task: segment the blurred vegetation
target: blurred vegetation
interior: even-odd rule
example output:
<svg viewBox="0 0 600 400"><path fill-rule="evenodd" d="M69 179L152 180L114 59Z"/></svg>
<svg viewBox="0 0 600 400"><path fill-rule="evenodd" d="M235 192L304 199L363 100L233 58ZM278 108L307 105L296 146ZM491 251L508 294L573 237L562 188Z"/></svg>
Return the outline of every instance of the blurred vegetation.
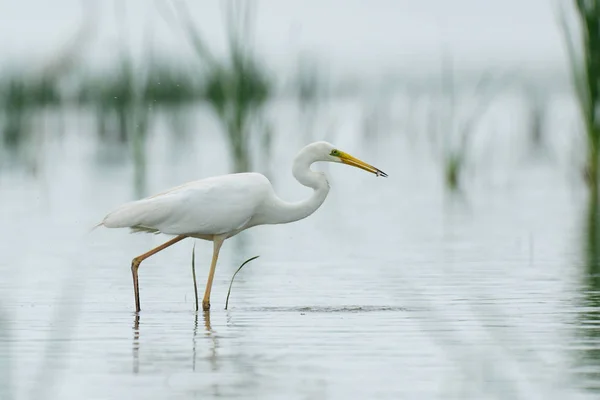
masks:
<svg viewBox="0 0 600 400"><path fill-rule="evenodd" d="M42 77L39 79L28 79L21 75L16 73L12 73L4 77L0 82L0 107L1 135L3 144L9 149L17 148L22 141L26 140L30 130L31 116L32 112L46 107L60 104L60 96L56 81L50 78Z"/></svg>
<svg viewBox="0 0 600 400"><path fill-rule="evenodd" d="M593 191L589 197L589 202L586 213L585 225L584 250L585 258L584 262L585 272L582 276L583 280L581 293L585 294L579 299L581 310L578 317L578 333L586 343L597 343L600 339L600 332L597 328L600 321L600 213L597 192ZM578 367L585 377L587 382L593 383L587 388L599 392L597 383L600 378L600 349L596 346L586 346L579 350Z"/></svg>
<svg viewBox="0 0 600 400"><path fill-rule="evenodd" d="M577 27L570 27L564 16L562 20L566 41L567 49L570 57L572 74L580 109L585 126L587 149L587 157L585 169L586 180L597 197L598 187L600 152L600 116L598 112L600 105L600 5L599 1L573 0L579 23Z"/></svg>
<svg viewBox="0 0 600 400"><path fill-rule="evenodd" d="M59 74L49 75L41 72L33 76L20 73L0 75L0 134L5 147L10 151L25 143L30 132L31 116L48 106L76 106L93 110L97 125L96 132L100 143L113 143L129 146L136 169L136 184L142 191L145 165L145 143L153 112L158 108L176 108L186 104L202 102L210 107L221 122L227 139L234 171L240 172L252 169L252 143L260 143L259 149L268 156L273 133L263 114L264 107L272 93L273 79L263 64L259 62L250 45L251 3L229 2L227 10L228 52L222 60L214 56L183 3L179 3L176 23L199 57L194 68L184 69L181 63L164 56L153 57L136 66L127 51L122 50L114 66L108 70L93 74L79 74L67 95L61 85L61 77L73 71L73 63L62 64Z"/></svg>
<svg viewBox="0 0 600 400"><path fill-rule="evenodd" d="M504 83L491 72L485 72L478 79L472 92L467 94L464 89L460 94L469 98L459 101L455 78L455 68L452 56L446 55L443 60L442 66L440 103L432 112L432 116L437 122L432 128L431 137L439 152L439 158L442 162L446 187L452 191L460 189L464 176L467 163L471 155L472 143L480 121L483 117L494 99L504 87ZM461 103L468 107L460 107Z"/></svg>
<svg viewBox="0 0 600 400"><path fill-rule="evenodd" d="M71 62L60 63L53 69L43 68L30 75L17 70L0 74L0 137L3 147L14 152L29 142L34 131L32 125L35 115L44 109L73 106L91 109L94 114L98 141L128 147L135 169L134 184L138 198L144 193L146 170L146 142L156 108L175 108L194 103L206 103L220 122L228 147L233 171L240 172L255 169L255 149L268 159L274 134L267 120L266 108L274 96L277 82L252 45L252 2L231 2L227 3L226 25L227 51L222 57L216 55L183 3L167 18L191 45L197 57L193 66L185 67L180 60L174 60L165 55L149 57L136 66L131 55L122 50L111 69L99 73L76 75L68 91L64 82L76 65ZM589 305L597 309L600 302L600 220L598 209L598 190L600 146L600 46L600 1L573 0L581 26L581 33L566 29L574 83L585 127L587 148L586 163L586 178L592 189L588 211L586 280ZM452 58L446 57L443 64L440 93L435 94L441 101L430 110L431 142L440 163L445 186L454 191L462 187L480 122L498 94L506 88L506 80L489 71L478 77L472 93L458 88L456 71ZM292 81L291 93L297 101L304 123L314 118L321 105L320 101L327 95L342 97L361 92L358 81L348 81L334 89L329 88L317 62L304 60L298 63L297 75ZM538 148L543 146L544 116L547 98L533 86L528 87L531 124L531 143ZM377 107L387 107L391 101L386 98L373 108L370 115L376 115L366 121L365 136L376 132L375 124L381 120ZM405 89L416 96L426 91L412 83ZM306 128L307 141L322 139ZM593 311L584 318L596 321L600 319L597 311ZM66 55L65 60L72 59L79 47ZM600 359L598 352L594 351L590 358L596 360ZM588 330L597 339L598 331ZM389 82L387 90L392 90L393 82ZM0 376L0 381L10 379Z"/></svg>
<svg viewBox="0 0 600 400"><path fill-rule="evenodd" d="M320 100L327 95L327 83L316 61L302 57L298 62L296 74L292 81L292 86L291 91L297 99L300 110L301 119L304 125L303 130L306 143L317 139L314 133L314 125L320 105Z"/></svg>
<svg viewBox="0 0 600 400"><path fill-rule="evenodd" d="M600 69L600 1L573 0L577 24L569 24L566 13L561 13L561 21L570 62L573 84L584 126L586 149L584 176L590 188L585 223L585 272L582 292L586 294L582 300L582 308L587 311L581 313L579 322L581 335L590 343L597 342L600 337L597 327L600 317L600 234L599 190L600 146ZM597 382L599 375L597 371L600 364L600 352L597 348L589 346L582 351L581 367L590 382ZM593 389L597 392L598 386L594 385Z"/></svg>
<svg viewBox="0 0 600 400"><path fill-rule="evenodd" d="M113 65L107 70L87 73L75 63L85 47L81 40L59 53L58 61L33 73L0 73L0 134L4 149L13 153L32 138L34 114L51 107L80 107L93 112L98 143L123 146L135 166L135 185L137 194L143 193L146 165L146 143L157 109L167 110L173 121L178 119L176 110L190 104L205 104L219 121L228 147L232 172L255 170L257 160L269 160L275 132L268 119L267 108L280 87L269 67L253 47L254 2L224 2L226 49L224 54L218 53L201 33L201 27L183 1L158 10L172 28L190 45L196 58L182 62L161 54L146 57L136 65L133 55L121 48ZM467 91L450 57L445 57L442 65L441 90L435 94L429 117L429 139L439 161L444 183L452 191L464 185L466 172L473 158L473 146L479 125L493 101L506 87L506 80L495 72L486 71L480 77L466 72L477 83ZM586 125L588 149L586 175L596 188L600 138L600 123L594 110L598 107L600 70L599 7L597 2L574 1L583 27L580 38L571 33L568 40L579 101ZM365 91L358 79L350 79L330 86L317 59L300 58L290 86L281 92L297 101L305 141L328 139L325 132L313 133L313 122L327 100L333 97L344 99L349 95L363 95ZM382 124L392 105L391 93L398 89L393 77L382 81L376 95L370 97L365 108L363 135L368 140L373 140L379 131L393 131L397 128L390 122ZM530 120L531 145L543 149L544 114L546 106L545 94L537 92L533 83L527 91ZM405 76L401 89L410 96L413 104L408 105L408 118L413 118L420 97L427 97L427 89Z"/></svg>
<svg viewBox="0 0 600 400"><path fill-rule="evenodd" d="M224 60L219 60L210 49L196 25L191 21L189 11L180 2L179 16L188 38L204 67L204 80L202 94L221 122L226 133L230 151L233 157L234 171L238 173L252 169L251 143L256 142L269 146L271 138L261 137L251 141L254 125L260 119L273 88L274 84L264 65L260 63L251 46L251 22L252 2L238 2L232 1L227 3L228 52ZM259 133L263 136L272 134L270 129L265 129Z"/></svg>

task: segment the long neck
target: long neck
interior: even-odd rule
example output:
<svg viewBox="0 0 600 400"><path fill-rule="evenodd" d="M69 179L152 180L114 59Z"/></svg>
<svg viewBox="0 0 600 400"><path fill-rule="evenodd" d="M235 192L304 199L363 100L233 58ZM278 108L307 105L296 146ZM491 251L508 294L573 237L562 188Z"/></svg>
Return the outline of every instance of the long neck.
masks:
<svg viewBox="0 0 600 400"><path fill-rule="evenodd" d="M316 211L322 204L326 198L329 191L329 185L324 174L312 171L309 166L316 161L309 152L300 152L294 162L292 171L295 178L303 185L312 188L315 192L307 199L302 201L289 203L276 196L273 197L269 213L269 223L274 224L290 223L307 217Z"/></svg>

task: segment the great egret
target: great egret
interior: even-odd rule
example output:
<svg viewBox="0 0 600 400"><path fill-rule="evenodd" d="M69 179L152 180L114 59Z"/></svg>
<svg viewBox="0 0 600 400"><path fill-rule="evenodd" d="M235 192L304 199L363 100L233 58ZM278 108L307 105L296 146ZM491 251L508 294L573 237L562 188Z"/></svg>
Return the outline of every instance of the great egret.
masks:
<svg viewBox="0 0 600 400"><path fill-rule="evenodd" d="M205 311L210 310L210 297L213 279L220 249L224 241L246 229L259 225L289 223L308 217L320 207L329 192L329 185L325 173L312 171L309 166L318 161L342 163L357 167L380 176L387 177L384 172L336 148L328 142L320 141L305 146L297 155L294 161L292 171L294 177L302 184L314 190L312 196L306 200L292 203L285 202L276 195L269 181L264 175L257 173L240 173L211 177L187 183L153 196L123 204L108 214L98 226L104 226L108 228L130 228L134 232L162 233L176 237L157 247L133 259L131 267L133 279L136 312L140 312L138 269L141 261L188 237L213 241L213 255L202 305Z"/></svg>

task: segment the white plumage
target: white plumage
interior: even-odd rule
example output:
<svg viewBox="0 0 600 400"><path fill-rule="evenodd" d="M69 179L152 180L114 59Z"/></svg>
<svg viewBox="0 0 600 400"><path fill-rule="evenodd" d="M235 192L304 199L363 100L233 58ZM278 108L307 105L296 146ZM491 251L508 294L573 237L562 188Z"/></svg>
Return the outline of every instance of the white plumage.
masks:
<svg viewBox="0 0 600 400"><path fill-rule="evenodd" d="M271 184L264 175L257 173L240 173L213 177L191 182L151 197L123 204L104 218L103 225L109 228L122 228L129 227L135 230L175 235L183 234L194 237L204 238L208 236L236 233L246 227L265 200L272 192Z"/></svg>
<svg viewBox="0 0 600 400"><path fill-rule="evenodd" d="M123 204L108 214L99 225L109 228L130 228L136 232L151 232L177 236L164 244L133 259L132 264L136 310L140 312L139 290L137 273L140 263L146 258L187 237L191 237L214 241L213 258L203 301L204 310L210 309L210 292L219 251L223 241L250 227L265 224L277 224L293 222L307 217L317 210L324 201L329 191L329 184L324 173L311 171L310 165L316 161L339 162L360 168L380 176L388 176L378 169L337 149L328 142L315 142L303 148L295 158L292 171L294 176L300 183L313 189L313 195L306 200L294 203L285 202L276 195L269 181L264 175L257 173L242 173L217 176L187 183L147 198Z"/></svg>

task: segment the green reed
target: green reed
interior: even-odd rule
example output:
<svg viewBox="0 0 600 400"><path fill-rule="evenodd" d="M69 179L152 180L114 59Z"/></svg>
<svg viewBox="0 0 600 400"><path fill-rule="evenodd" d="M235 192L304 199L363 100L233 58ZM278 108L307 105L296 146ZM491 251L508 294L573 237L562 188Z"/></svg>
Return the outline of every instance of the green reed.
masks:
<svg viewBox="0 0 600 400"><path fill-rule="evenodd" d="M568 25L566 13L561 12L561 21L570 62L573 83L586 134L586 154L585 177L592 191L598 193L598 187L600 152L600 116L597 111L600 106L600 5L598 1L573 0L578 26Z"/></svg>
<svg viewBox="0 0 600 400"><path fill-rule="evenodd" d="M226 133L228 146L233 159L234 169L237 173L252 169L251 144L254 140L259 143L271 143L263 137L254 137L256 122L262 119L264 108L271 94L274 85L265 67L260 63L251 46L250 15L252 3L229 2L227 12L228 51L224 59L218 59L207 45L198 28L191 20L189 12L182 4L178 12L187 37L203 64L204 74L203 97L221 122ZM270 131L266 129L259 133L267 136Z"/></svg>
<svg viewBox="0 0 600 400"><path fill-rule="evenodd" d="M25 76L12 72L0 78L0 115L2 115L0 122L0 133L4 145L10 149L16 148L23 143L27 141L31 129L31 119L33 112L51 105L56 105L60 104L60 95L57 86L56 80L42 76L27 78Z"/></svg>
<svg viewBox="0 0 600 400"><path fill-rule="evenodd" d="M479 123L490 106L495 97L499 93L505 78L500 79L490 72L483 73L478 79L473 91L469 96L474 102L474 106L467 110L461 110L457 98L458 89L455 80L455 71L452 57L446 56L442 64L442 79L441 84L443 104L435 111L435 118L439 120L439 124L435 127L433 136L434 140L440 147L444 178L446 187L452 191L460 189L464 176L468 160L471 156L472 144Z"/></svg>

